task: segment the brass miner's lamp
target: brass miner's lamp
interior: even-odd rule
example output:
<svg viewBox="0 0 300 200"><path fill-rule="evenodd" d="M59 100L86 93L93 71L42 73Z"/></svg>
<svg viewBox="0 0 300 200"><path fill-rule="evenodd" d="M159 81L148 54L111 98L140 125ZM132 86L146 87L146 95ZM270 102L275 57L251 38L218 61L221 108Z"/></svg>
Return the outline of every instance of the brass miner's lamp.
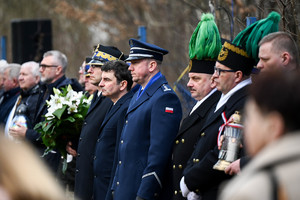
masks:
<svg viewBox="0 0 300 200"><path fill-rule="evenodd" d="M224 141L223 139L221 150L220 150L218 158L219 158L218 162L213 166L213 169L217 170L224 171L226 167L230 165L233 161L237 160L243 134L243 128L241 120L241 116L237 110L230 118L228 123L225 124L224 137Z"/></svg>

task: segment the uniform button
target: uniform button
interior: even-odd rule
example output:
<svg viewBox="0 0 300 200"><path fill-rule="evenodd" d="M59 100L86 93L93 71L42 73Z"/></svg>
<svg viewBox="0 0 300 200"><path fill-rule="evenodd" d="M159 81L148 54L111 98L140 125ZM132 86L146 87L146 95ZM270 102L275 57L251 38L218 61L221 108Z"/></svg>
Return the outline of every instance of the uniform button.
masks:
<svg viewBox="0 0 300 200"><path fill-rule="evenodd" d="M97 139L98 144L100 140L101 139Z"/></svg>
<svg viewBox="0 0 300 200"><path fill-rule="evenodd" d="M119 161L119 165L121 165L121 161Z"/></svg>
<svg viewBox="0 0 300 200"><path fill-rule="evenodd" d="M199 193L199 189L196 189L195 192L198 193Z"/></svg>
<svg viewBox="0 0 300 200"><path fill-rule="evenodd" d="M94 159L95 161L96 157L95 155L93 159Z"/></svg>
<svg viewBox="0 0 300 200"><path fill-rule="evenodd" d="M175 140L177 141L174 143L179 144L179 140Z"/></svg>
<svg viewBox="0 0 300 200"><path fill-rule="evenodd" d="M154 193L154 196L157 197L158 195L158 193Z"/></svg>
<svg viewBox="0 0 300 200"><path fill-rule="evenodd" d="M85 121L84 124L85 125L88 123Z"/></svg>
<svg viewBox="0 0 300 200"><path fill-rule="evenodd" d="M126 120L126 125L128 122L128 120Z"/></svg>
<svg viewBox="0 0 300 200"><path fill-rule="evenodd" d="M186 141L183 139L180 141L183 143Z"/></svg>
<svg viewBox="0 0 300 200"><path fill-rule="evenodd" d="M201 137L204 137L205 135L204 131L202 134L201 132Z"/></svg>
<svg viewBox="0 0 300 200"><path fill-rule="evenodd" d="M199 159L196 159L196 162L199 162Z"/></svg>
<svg viewBox="0 0 300 200"><path fill-rule="evenodd" d="M76 169L76 173L80 172L78 171L80 170Z"/></svg>
<svg viewBox="0 0 300 200"><path fill-rule="evenodd" d="M117 182L117 185L119 185L119 182Z"/></svg>
<svg viewBox="0 0 300 200"><path fill-rule="evenodd" d="M198 163L199 161L199 159L194 158L193 161L194 163Z"/></svg>
<svg viewBox="0 0 300 200"><path fill-rule="evenodd" d="M80 153L79 154L78 152L77 157L80 157Z"/></svg>
<svg viewBox="0 0 300 200"><path fill-rule="evenodd" d="M96 174L94 177L95 178L97 178Z"/></svg>
<svg viewBox="0 0 300 200"><path fill-rule="evenodd" d="M80 137L79 140L80 141L83 139Z"/></svg>
<svg viewBox="0 0 300 200"><path fill-rule="evenodd" d="M121 140L121 144L123 144L123 142L125 141Z"/></svg>
<svg viewBox="0 0 300 200"><path fill-rule="evenodd" d="M176 194L178 193L176 189L174 192L175 195L178 195Z"/></svg>
<svg viewBox="0 0 300 200"><path fill-rule="evenodd" d="M173 165L173 169L177 168L176 167L176 165Z"/></svg>
<svg viewBox="0 0 300 200"><path fill-rule="evenodd" d="M177 166L180 168L178 169L182 169L182 165Z"/></svg>

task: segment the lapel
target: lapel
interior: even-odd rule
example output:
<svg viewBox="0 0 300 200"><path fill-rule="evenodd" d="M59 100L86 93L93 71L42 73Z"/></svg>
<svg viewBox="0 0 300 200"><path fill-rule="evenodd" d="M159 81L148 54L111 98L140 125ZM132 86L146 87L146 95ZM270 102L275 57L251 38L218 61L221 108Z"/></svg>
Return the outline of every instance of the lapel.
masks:
<svg viewBox="0 0 300 200"><path fill-rule="evenodd" d="M94 110L96 108L99 103L101 103L102 98L103 100L102 92L99 96L97 95L98 91L96 91L95 93L94 91L92 102L86 116L90 114L88 113L91 113L93 109Z"/></svg>
<svg viewBox="0 0 300 200"><path fill-rule="evenodd" d="M220 97L221 93L218 91L216 91L199 106L193 113L184 119L180 128L178 135L182 134L185 131L195 124L198 120L198 119L202 119L206 117L209 111L216 103Z"/></svg>
<svg viewBox="0 0 300 200"><path fill-rule="evenodd" d="M164 76L162 76L154 82L151 86L147 88L141 96L136 100L138 92L136 92L131 101L131 103L128 109L127 114L131 112L141 105L146 101L159 89L161 85L166 84L167 84L167 82Z"/></svg>
<svg viewBox="0 0 300 200"><path fill-rule="evenodd" d="M232 107L241 99L244 98L247 94L246 89L247 91L248 86L245 86L233 94L224 105L217 110L218 111L213 114L212 114L210 118L208 118L205 124L202 129L202 130L209 126L210 124L214 123L215 120L219 117L221 117L222 112L224 112L225 110L226 117L228 117L226 111L227 111L233 108ZM214 110L211 111L214 112Z"/></svg>
<svg viewBox="0 0 300 200"><path fill-rule="evenodd" d="M121 107L125 102L133 96L133 93L129 91L129 92L124 95L119 99L115 105L113 105L106 115L104 119L100 128L100 130L99 132L100 134L103 128L107 123Z"/></svg>

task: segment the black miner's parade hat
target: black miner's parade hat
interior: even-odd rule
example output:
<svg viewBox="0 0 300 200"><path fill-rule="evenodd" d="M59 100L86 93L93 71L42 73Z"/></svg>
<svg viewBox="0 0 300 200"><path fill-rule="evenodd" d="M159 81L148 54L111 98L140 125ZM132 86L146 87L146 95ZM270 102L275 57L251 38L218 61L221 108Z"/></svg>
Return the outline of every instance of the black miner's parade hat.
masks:
<svg viewBox="0 0 300 200"><path fill-rule="evenodd" d="M265 36L273 32L278 31L279 25L280 15L274 11L269 14L267 18L258 21L249 26L238 34L232 42L226 41L222 47L217 60L220 63L234 70L238 71L238 70L242 71L244 75L250 75L254 67L257 63L259 59L258 58L259 41Z"/></svg>

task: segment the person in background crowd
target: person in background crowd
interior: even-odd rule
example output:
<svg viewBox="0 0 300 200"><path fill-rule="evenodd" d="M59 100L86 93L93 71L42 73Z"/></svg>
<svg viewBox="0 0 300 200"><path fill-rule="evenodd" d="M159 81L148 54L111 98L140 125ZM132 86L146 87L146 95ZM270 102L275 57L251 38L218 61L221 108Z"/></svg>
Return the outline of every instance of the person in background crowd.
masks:
<svg viewBox="0 0 300 200"><path fill-rule="evenodd" d="M87 63L85 66L85 71L84 73L85 77L85 81L84 86L86 93L87 91L89 95L91 95L95 93L98 89L98 86L95 85L90 82L90 73L88 71L90 67L91 66ZM85 58L88 60L89 60L89 57Z"/></svg>
<svg viewBox="0 0 300 200"><path fill-rule="evenodd" d="M55 179L48 169L38 156L32 147L25 141L21 143L17 143L13 142L2 136L0 136L0 200L20 200L24 199L31 200L62 200L66 198L62 189L58 182Z"/></svg>
<svg viewBox="0 0 300 200"><path fill-rule="evenodd" d="M113 103L113 105L106 115L100 128L98 138L95 149L94 165L94 186L93 199L98 200L112 200L111 186L117 164L117 151L120 137L125 120L125 116L131 99L134 93L130 91L132 84L132 78L127 64L123 61L110 61L112 62L107 62L101 67L102 73L102 78L99 84L101 88L103 96L110 98Z"/></svg>
<svg viewBox="0 0 300 200"><path fill-rule="evenodd" d="M50 95L53 95L53 88L57 88L60 89L65 87L68 85L72 86L73 90L78 91L83 91L81 86L76 79L70 79L65 76L67 65L67 57L61 52L56 50L52 50L44 53L39 69L41 75L41 82L40 89L35 116L35 121L33 127L38 123L45 119L43 117L47 112L47 106L46 101L50 99ZM46 147L39 138L40 134L33 129L24 127L14 132L15 137L25 137L29 141L39 150L42 156ZM47 163L54 173L58 172L57 171L61 155L57 152L53 151L43 157Z"/></svg>
<svg viewBox="0 0 300 200"><path fill-rule="evenodd" d="M296 43L291 36L291 35L285 32L276 32L270 34L266 36L260 41L259 46L259 61L256 67L262 71L262 72L280 68L285 71L290 71L295 70L299 68L299 53L298 48Z"/></svg>
<svg viewBox="0 0 300 200"><path fill-rule="evenodd" d="M8 116L16 101L19 95L20 91L20 89L18 79L20 69L20 65L19 64L11 63L5 68L3 76L3 87L4 91L3 95L0 100L0 125L5 126Z"/></svg>
<svg viewBox="0 0 300 200"><path fill-rule="evenodd" d="M75 196L83 200L87 200L92 199L93 193L93 180L94 182L93 167L94 153L100 127L108 110L110 109L113 103L110 99L103 96L99 84L102 78L102 73L101 69L102 65L109 61L118 60L124 60L124 54L120 50L115 47L101 45L99 44L96 48L93 55L92 60L88 63L91 67L87 70L90 75L89 82L97 87L98 89L93 95L92 103L91 104L83 125L78 143L78 147L76 149L76 145L70 146L69 144L67 147L67 151L74 156L76 156L75 191L74 189Z"/></svg>
<svg viewBox="0 0 300 200"><path fill-rule="evenodd" d="M189 81L187 85L193 98L197 100L197 102L189 114L182 122L173 147L173 154L172 158L173 170L173 181L172 185L174 190L172 200L186 199L181 195L180 182L183 174L182 174L187 162L193 151L201 132L199 132L207 119L209 110L214 107L219 99L221 94L212 83L211 77L214 72L214 68L218 54L222 46L220 37L217 26L215 24L213 15L209 14L203 14L200 21L191 38L189 47L190 63L191 70L189 72ZM191 192L189 196L197 194Z"/></svg>
<svg viewBox="0 0 300 200"><path fill-rule="evenodd" d="M171 172L171 167L170 163L173 143L177 133L182 115L182 111L180 101L175 93L168 84L165 78L160 71L163 56L169 52L157 46L131 38L129 42L131 48L127 61L132 62L129 68L134 82L140 85L139 91L136 92L131 101L126 115L126 119L121 136L119 144L118 157L118 165L116 171L112 188L115 200L150 199L169 199L172 194L163 189L167 187L165 183L167 174Z"/></svg>
<svg viewBox="0 0 300 200"><path fill-rule="evenodd" d="M300 86L299 82L300 76L299 72L292 72L282 73L282 70L275 70L260 75L253 84L250 89L250 94L246 105L245 124L244 132L246 145L246 149L252 159L238 176L231 180L222 191L218 198L222 200L267 199L298 199L300 195L299 185L300 183L300 175L299 171L300 165L300 148L299 144L300 138L300 119L299 115L300 105Z"/></svg>
<svg viewBox="0 0 300 200"><path fill-rule="evenodd" d="M34 122L34 115L36 111L36 107L39 95L39 84L41 75L39 71L39 63L32 61L21 64L20 74L18 79L21 90L21 92L16 103L11 111L9 118L6 124L5 133L8 136L17 137L14 139L24 139L25 135L19 135L14 133L19 131L15 130L25 128L22 124L16 124L16 127L10 129L10 134L8 131L12 125L12 121L16 113L20 109L25 110L21 113L26 117L26 126L32 129ZM25 131L20 131L22 132L25 134Z"/></svg>
<svg viewBox="0 0 300 200"><path fill-rule="evenodd" d="M4 92L3 87L3 81L4 71L8 64L6 61L7 60L2 60L4 59L0 60L0 98L1 98Z"/></svg>

